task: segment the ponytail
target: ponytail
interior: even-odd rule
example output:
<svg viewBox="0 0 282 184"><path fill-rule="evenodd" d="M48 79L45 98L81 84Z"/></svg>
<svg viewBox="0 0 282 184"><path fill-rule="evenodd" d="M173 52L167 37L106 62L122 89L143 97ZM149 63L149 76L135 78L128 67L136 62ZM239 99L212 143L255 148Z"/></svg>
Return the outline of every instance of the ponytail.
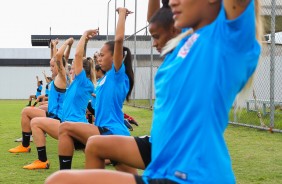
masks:
<svg viewBox="0 0 282 184"><path fill-rule="evenodd" d="M264 23L261 13L261 5L260 0L255 0L255 9L256 25L256 36L257 40L261 43L263 41L264 35Z"/></svg>
<svg viewBox="0 0 282 184"><path fill-rule="evenodd" d="M123 60L125 67L125 71L129 79L130 87L126 97L126 100L129 101L129 98L131 94L134 84L134 75L132 67L132 57L130 49L126 47L123 47L123 52L124 62Z"/></svg>
<svg viewBox="0 0 282 184"><path fill-rule="evenodd" d="M132 56L129 48L125 47L123 47L123 58L124 56L123 62L125 66L125 71L129 79L129 81L130 85L129 90L126 97L126 100L129 101L129 97L131 94L134 84L134 75L132 67ZM109 41L105 43L108 47L112 54L113 55L115 43L114 41Z"/></svg>
<svg viewBox="0 0 282 184"><path fill-rule="evenodd" d="M260 0L255 0L255 13L256 37L259 43L261 44L263 40L264 31L263 20L261 14L261 5ZM252 75L247 82L244 87L237 96L236 99L236 108L239 108L243 106L245 99L249 98L253 90L252 91L253 82L256 71L252 74Z"/></svg>
<svg viewBox="0 0 282 184"><path fill-rule="evenodd" d="M85 70L87 78L88 78L93 82L91 83L96 84L96 77L94 69L94 60L90 57L88 57L84 59L83 62L83 69Z"/></svg>
<svg viewBox="0 0 282 184"><path fill-rule="evenodd" d="M162 3L163 7L169 8L169 0L162 0Z"/></svg>

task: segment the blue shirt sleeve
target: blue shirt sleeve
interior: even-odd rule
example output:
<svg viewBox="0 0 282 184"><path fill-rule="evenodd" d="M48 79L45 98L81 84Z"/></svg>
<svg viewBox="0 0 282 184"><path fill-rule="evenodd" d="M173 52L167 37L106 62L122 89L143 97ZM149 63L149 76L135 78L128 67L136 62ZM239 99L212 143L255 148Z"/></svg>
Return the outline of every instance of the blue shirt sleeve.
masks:
<svg viewBox="0 0 282 184"><path fill-rule="evenodd" d="M223 4L221 10L221 11L219 16L221 28L221 32L227 46L230 45L231 48L238 49L242 52L246 51L253 47L256 39L256 35L255 14L255 9L254 0L251 0L249 4L245 10L240 16L233 20L229 20L227 19L225 10ZM233 46L236 45L236 47ZM235 51L238 52L238 50Z"/></svg>
<svg viewBox="0 0 282 184"><path fill-rule="evenodd" d="M112 66L114 71L115 71L115 72L114 76L115 74L115 81L119 83L124 83L125 79L128 78L125 72L125 66L123 62L119 70L117 71L116 72L114 68L114 65Z"/></svg>
<svg viewBox="0 0 282 184"><path fill-rule="evenodd" d="M82 69L82 71L77 75L75 75L75 79L78 83L82 83L86 82L87 76L86 78L86 73L84 69Z"/></svg>

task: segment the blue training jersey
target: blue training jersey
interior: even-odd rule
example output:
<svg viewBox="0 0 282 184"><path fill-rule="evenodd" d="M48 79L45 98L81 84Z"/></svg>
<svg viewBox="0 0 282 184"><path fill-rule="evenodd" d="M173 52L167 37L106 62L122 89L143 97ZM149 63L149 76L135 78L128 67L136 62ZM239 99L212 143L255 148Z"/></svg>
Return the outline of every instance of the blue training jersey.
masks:
<svg viewBox="0 0 282 184"><path fill-rule="evenodd" d="M92 95L91 104L92 107L95 111L96 97L97 96L93 96ZM94 85L94 94L96 95L96 93L97 87L103 78L103 77L97 80L97 83L96 88Z"/></svg>
<svg viewBox="0 0 282 184"><path fill-rule="evenodd" d="M232 170L232 166L230 156L224 138L224 132L228 124L228 114L235 98L237 94L244 86L254 71L257 65L261 49L256 39L255 22L254 1L251 1L246 10L236 20L227 20L223 4L218 16L214 22L198 30L191 35L183 39L171 54L167 55L164 62L159 68L155 78L156 100L154 106L153 122L151 131L152 153L152 161L144 172L143 178L147 183L147 179L166 178L174 181L178 183L225 184L231 184L235 183L235 177Z"/></svg>
<svg viewBox="0 0 282 184"><path fill-rule="evenodd" d="M36 93L36 97L39 97L41 94L42 89L42 85L38 86Z"/></svg>
<svg viewBox="0 0 282 184"><path fill-rule="evenodd" d="M65 100L63 104L63 113L62 122L66 121L71 122L79 122L88 123L86 117L86 111L87 105L90 99L91 99L91 95L94 91L94 86L90 79L86 77L86 73L84 69L82 69L82 70L79 74L75 76L75 78L69 87L67 91Z"/></svg>
<svg viewBox="0 0 282 184"><path fill-rule="evenodd" d="M45 95L49 95L49 90L50 86L49 88L50 84L49 82L47 85L46 83L45 94Z"/></svg>
<svg viewBox="0 0 282 184"><path fill-rule="evenodd" d="M60 89L55 86L54 79L50 84L48 100L48 113L51 118L57 117L61 119L62 117L62 108L65 97L65 95L66 89Z"/></svg>
<svg viewBox="0 0 282 184"><path fill-rule="evenodd" d="M95 125L101 127L107 127L113 134L120 135L130 135L129 131L124 124L124 116L122 111L123 103L126 98L127 94L129 90L129 80L127 75L125 72L125 67L123 63L121 67L118 72L117 70L116 72L113 64L112 67L105 75L98 84L96 90L96 94L95 115L96 119L95 120Z"/></svg>

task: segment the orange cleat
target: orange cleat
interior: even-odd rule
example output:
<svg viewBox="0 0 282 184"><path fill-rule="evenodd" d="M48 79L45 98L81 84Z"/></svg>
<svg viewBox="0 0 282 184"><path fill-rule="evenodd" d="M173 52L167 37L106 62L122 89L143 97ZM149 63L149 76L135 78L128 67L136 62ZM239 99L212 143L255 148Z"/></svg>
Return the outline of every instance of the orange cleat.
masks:
<svg viewBox="0 0 282 184"><path fill-rule="evenodd" d="M49 169L49 165L50 166L48 159L46 162L39 161L41 160L37 160L32 163L23 167L25 169L33 170L36 169Z"/></svg>
<svg viewBox="0 0 282 184"><path fill-rule="evenodd" d="M9 150L8 151L12 153L21 153L30 152L31 150L30 146L26 147L24 147L21 143L20 145L16 147Z"/></svg>

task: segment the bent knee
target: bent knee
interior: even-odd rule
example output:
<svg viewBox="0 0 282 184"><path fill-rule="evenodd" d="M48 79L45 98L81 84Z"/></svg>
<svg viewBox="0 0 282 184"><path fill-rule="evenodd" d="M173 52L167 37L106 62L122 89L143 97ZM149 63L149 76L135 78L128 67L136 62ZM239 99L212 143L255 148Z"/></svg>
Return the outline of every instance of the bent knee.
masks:
<svg viewBox="0 0 282 184"><path fill-rule="evenodd" d="M22 109L21 114L23 115L27 115L29 112L31 107L26 107Z"/></svg>
<svg viewBox="0 0 282 184"><path fill-rule="evenodd" d="M64 183L68 180L66 179L69 178L69 173L65 171L58 171L54 173L45 180L45 184L49 184L60 183Z"/></svg>
<svg viewBox="0 0 282 184"><path fill-rule="evenodd" d="M88 151L95 150L99 150L99 149L103 144L104 146L103 140L103 136L97 135L93 135L95 136L92 136L88 138L85 150L86 152Z"/></svg>
<svg viewBox="0 0 282 184"><path fill-rule="evenodd" d="M64 122L60 124L59 129L59 135L66 134L72 131L72 124L74 123Z"/></svg>
<svg viewBox="0 0 282 184"><path fill-rule="evenodd" d="M34 128L38 126L38 120L37 122L36 118L33 118L30 123L31 128Z"/></svg>
<svg viewBox="0 0 282 184"><path fill-rule="evenodd" d="M32 128L39 127L40 127L40 126L42 122L41 123L40 118L35 118L31 119L31 120L30 124Z"/></svg>

